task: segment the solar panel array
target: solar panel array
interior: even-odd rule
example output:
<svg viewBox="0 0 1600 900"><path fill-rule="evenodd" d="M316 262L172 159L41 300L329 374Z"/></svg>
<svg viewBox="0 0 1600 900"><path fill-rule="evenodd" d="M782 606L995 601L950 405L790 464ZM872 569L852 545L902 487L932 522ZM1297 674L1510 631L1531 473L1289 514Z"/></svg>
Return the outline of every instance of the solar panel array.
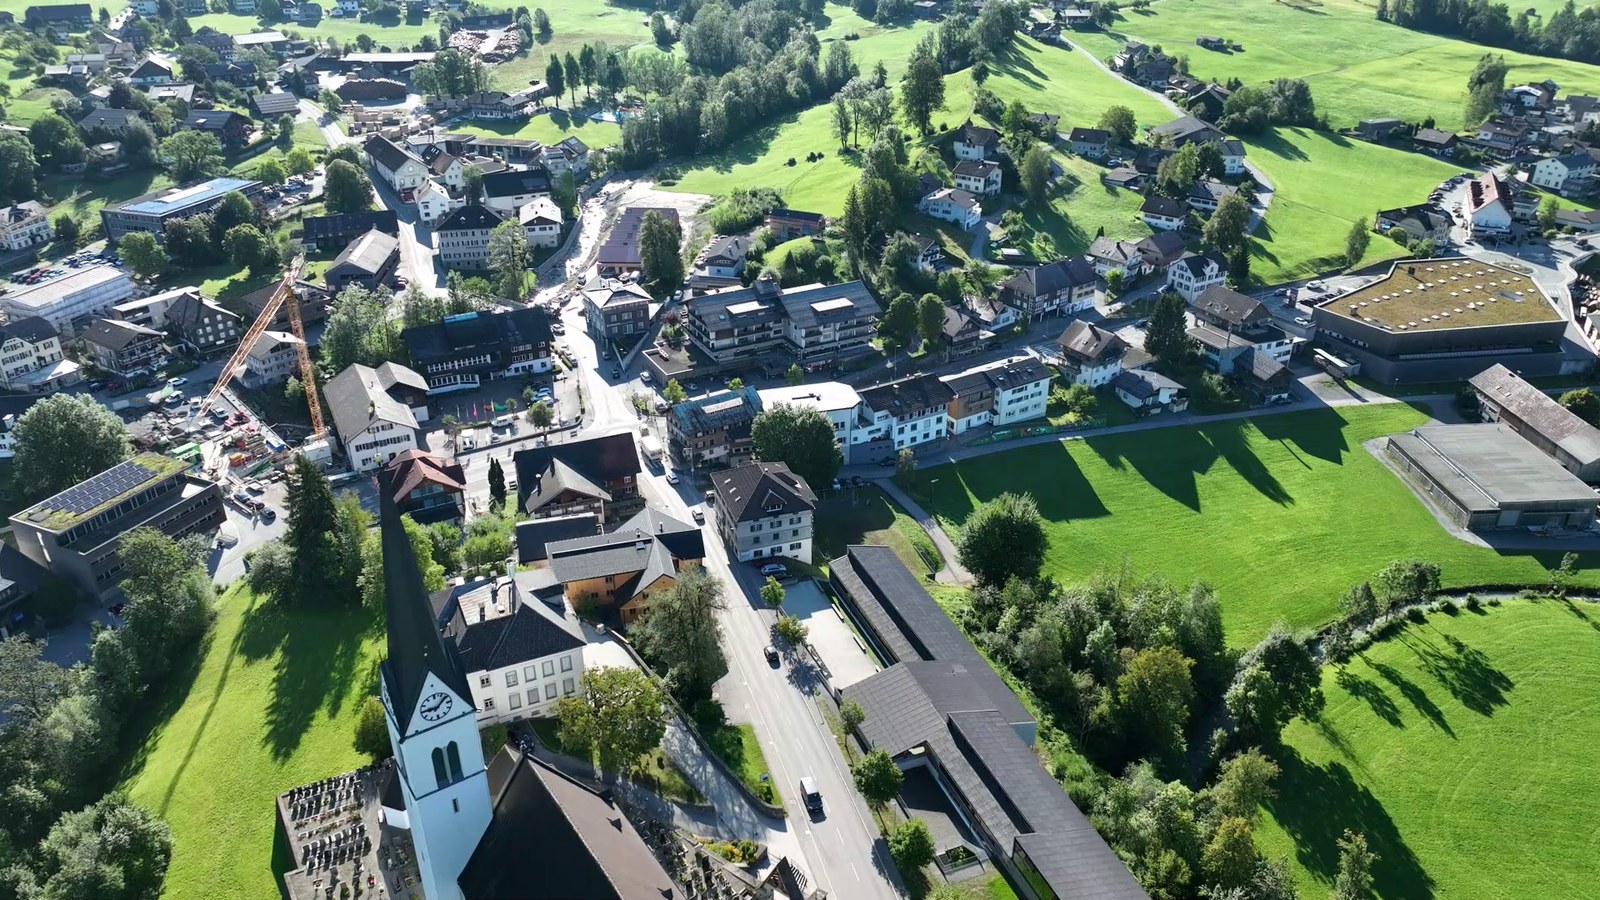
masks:
<svg viewBox="0 0 1600 900"><path fill-rule="evenodd" d="M47 516L53 513L65 512L75 515L81 515L154 479L159 473L136 461L126 461L55 496L40 506L40 512Z"/></svg>

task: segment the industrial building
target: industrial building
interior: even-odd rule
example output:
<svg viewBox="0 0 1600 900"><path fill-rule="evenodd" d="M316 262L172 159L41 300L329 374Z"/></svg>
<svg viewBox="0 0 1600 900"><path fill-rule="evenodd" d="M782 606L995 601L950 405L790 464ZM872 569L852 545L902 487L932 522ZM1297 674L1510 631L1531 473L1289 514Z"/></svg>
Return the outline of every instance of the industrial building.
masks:
<svg viewBox="0 0 1600 900"><path fill-rule="evenodd" d="M128 233L147 232L164 241L165 222L175 219L187 218L207 212L216 207L228 193L238 192L252 198L264 188L260 181L226 177L219 177L196 183L153 192L101 210L102 222L107 239L114 243Z"/></svg>
<svg viewBox="0 0 1600 900"><path fill-rule="evenodd" d="M1498 364L1469 379L1477 396L1483 421L1503 423L1584 482L1600 482L1600 431L1504 366Z"/></svg>
<svg viewBox="0 0 1600 900"><path fill-rule="evenodd" d="M1585 483L1502 423L1426 426L1387 438L1384 450L1422 493L1459 527L1477 531L1518 528L1541 529L1584 529L1594 525L1598 497Z"/></svg>
<svg viewBox="0 0 1600 900"><path fill-rule="evenodd" d="M0 298L0 307L9 321L17 321L32 316L42 317L59 332L69 336L88 326L93 318L106 314L112 306L132 297L135 289L132 278L126 271L112 264L98 264L65 271L60 275L29 285L15 285Z"/></svg>
<svg viewBox="0 0 1600 900"><path fill-rule="evenodd" d="M1312 311L1318 335L1337 355L1356 358L1369 376L1385 384L1466 379L1495 363L1512 360L1527 375L1554 375L1581 371L1593 364L1593 354L1568 353L1562 342L1567 323L1530 277L1505 267L1466 258L1397 261L1386 276L1366 286L1323 302Z"/></svg>

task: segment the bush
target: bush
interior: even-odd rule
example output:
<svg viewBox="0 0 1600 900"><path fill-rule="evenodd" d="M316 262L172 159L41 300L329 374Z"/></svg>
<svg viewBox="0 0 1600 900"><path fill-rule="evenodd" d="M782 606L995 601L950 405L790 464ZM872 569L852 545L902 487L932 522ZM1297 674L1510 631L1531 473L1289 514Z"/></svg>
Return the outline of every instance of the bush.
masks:
<svg viewBox="0 0 1600 900"><path fill-rule="evenodd" d="M1426 619L1426 612L1422 606L1413 606L1408 609L1406 616L1411 622L1419 624L1424 623Z"/></svg>
<svg viewBox="0 0 1600 900"><path fill-rule="evenodd" d="M1476 593L1469 593L1464 600L1464 604L1466 608L1473 611L1477 611L1481 609L1483 604L1481 600Z"/></svg>

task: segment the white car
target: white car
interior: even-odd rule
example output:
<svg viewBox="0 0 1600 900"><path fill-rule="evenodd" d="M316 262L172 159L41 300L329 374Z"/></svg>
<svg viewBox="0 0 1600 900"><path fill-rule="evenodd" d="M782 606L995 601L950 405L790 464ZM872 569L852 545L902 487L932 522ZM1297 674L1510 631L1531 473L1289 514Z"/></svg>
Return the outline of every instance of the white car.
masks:
<svg viewBox="0 0 1600 900"><path fill-rule="evenodd" d="M669 470L665 477L668 484L675 485L680 482L680 478L676 472Z"/></svg>

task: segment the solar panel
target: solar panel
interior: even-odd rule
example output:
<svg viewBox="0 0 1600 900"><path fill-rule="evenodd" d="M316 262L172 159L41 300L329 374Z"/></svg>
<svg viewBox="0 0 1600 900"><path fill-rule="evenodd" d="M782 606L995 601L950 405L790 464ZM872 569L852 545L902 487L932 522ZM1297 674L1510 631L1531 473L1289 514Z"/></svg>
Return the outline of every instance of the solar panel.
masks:
<svg viewBox="0 0 1600 900"><path fill-rule="evenodd" d="M127 461L59 494L48 502L48 507L55 511L81 515L153 479L158 473L136 461Z"/></svg>

